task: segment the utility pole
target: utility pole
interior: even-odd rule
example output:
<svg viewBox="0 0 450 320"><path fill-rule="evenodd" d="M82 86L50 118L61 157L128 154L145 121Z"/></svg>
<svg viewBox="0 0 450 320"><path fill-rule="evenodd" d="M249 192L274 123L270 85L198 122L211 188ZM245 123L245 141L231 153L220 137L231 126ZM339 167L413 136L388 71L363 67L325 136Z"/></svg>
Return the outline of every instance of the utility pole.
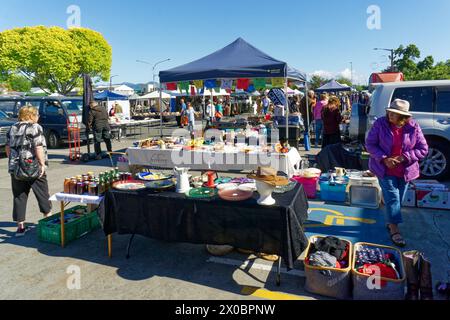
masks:
<svg viewBox="0 0 450 320"><path fill-rule="evenodd" d="M391 66L390 67L390 71L393 72L394 72L394 53L395 49L378 48L374 48L374 50L382 50L387 51L391 53L389 57L390 59Z"/></svg>
<svg viewBox="0 0 450 320"><path fill-rule="evenodd" d="M110 80L109 91L112 91L112 80L113 78L118 76L119 75L114 75L110 77Z"/></svg>

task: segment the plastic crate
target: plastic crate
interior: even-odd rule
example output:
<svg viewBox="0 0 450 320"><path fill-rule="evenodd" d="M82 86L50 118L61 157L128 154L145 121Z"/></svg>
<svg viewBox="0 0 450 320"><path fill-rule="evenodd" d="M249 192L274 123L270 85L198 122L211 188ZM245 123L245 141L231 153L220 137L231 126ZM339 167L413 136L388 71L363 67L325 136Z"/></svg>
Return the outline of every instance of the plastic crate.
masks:
<svg viewBox="0 0 450 320"><path fill-rule="evenodd" d="M347 197L347 191L346 193L347 184L331 184L327 181L320 181L320 194L321 200L325 201L344 202L346 201Z"/></svg>
<svg viewBox="0 0 450 320"><path fill-rule="evenodd" d="M405 295L406 277L404 269L402 253L397 248L369 243L359 242L354 245L352 267L353 291L353 300L404 300ZM400 276L400 279L391 279L383 277L380 277L380 287L378 288L369 285L373 276L368 275L358 272L356 268L356 253L360 250L361 246L365 246L383 249L386 253L390 253L394 255L399 268L398 272Z"/></svg>
<svg viewBox="0 0 450 320"><path fill-rule="evenodd" d="M65 223L65 245L87 234L98 227L100 223L97 216L96 211L87 214L79 215L79 218ZM40 220L38 224L38 239L41 241L61 245L61 224L49 224L50 221L60 218L60 212L47 218ZM77 206L64 211L65 218L76 209L83 208L82 206ZM93 218L97 217L97 221Z"/></svg>
<svg viewBox="0 0 450 320"><path fill-rule="evenodd" d="M304 269L305 267L305 278L306 276L305 288L308 292L338 299L350 299L352 294L351 281L352 243L344 239L340 239L348 244L349 251L347 257L348 267L343 269L327 267L313 266L310 265L305 262ZM310 238L308 247L306 253L306 257L310 256L312 249L314 243L320 239L326 237L322 236L312 236Z"/></svg>

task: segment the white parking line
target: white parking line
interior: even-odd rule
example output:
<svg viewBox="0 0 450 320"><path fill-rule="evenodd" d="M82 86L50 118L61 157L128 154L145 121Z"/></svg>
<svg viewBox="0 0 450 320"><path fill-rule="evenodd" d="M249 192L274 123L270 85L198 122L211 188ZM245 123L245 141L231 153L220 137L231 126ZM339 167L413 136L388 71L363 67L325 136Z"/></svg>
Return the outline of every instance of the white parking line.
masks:
<svg viewBox="0 0 450 320"><path fill-rule="evenodd" d="M242 261L233 259L217 257L211 257L206 261L212 263L216 263L234 266L237 266L242 269L246 269L249 265L250 261ZM276 265L268 265L257 263L252 263L251 262L249 272L251 269L264 270L262 271L275 272L276 274L277 270ZM301 277L305 277L304 271L300 270L295 270L287 271L287 269L282 267L279 272L286 274Z"/></svg>

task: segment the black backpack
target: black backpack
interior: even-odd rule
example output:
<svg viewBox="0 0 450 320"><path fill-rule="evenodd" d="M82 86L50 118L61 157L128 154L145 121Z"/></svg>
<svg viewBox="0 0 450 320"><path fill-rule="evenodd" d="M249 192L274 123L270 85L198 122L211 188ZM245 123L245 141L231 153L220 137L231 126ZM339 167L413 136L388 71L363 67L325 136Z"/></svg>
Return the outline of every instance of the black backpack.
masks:
<svg viewBox="0 0 450 320"><path fill-rule="evenodd" d="M16 180L25 181L32 181L38 179L40 174L40 167L37 159L33 152L34 147L33 147L31 139L27 135L27 129L33 125L31 124L26 124L26 127L23 135L22 135L18 146L14 147L17 152L18 157L15 168L13 174Z"/></svg>

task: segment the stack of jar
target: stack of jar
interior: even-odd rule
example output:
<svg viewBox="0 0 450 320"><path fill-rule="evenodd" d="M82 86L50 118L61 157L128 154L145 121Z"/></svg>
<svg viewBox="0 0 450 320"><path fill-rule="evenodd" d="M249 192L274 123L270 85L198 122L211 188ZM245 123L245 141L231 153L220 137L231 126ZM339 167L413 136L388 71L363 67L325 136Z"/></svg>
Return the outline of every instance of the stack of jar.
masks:
<svg viewBox="0 0 450 320"><path fill-rule="evenodd" d="M96 177L93 172L89 172L85 174L69 178L65 178L64 183L64 193L68 194L87 195L94 196L98 196L102 195L111 188L114 183L123 179L123 173L119 173L118 167L106 172L102 172Z"/></svg>

